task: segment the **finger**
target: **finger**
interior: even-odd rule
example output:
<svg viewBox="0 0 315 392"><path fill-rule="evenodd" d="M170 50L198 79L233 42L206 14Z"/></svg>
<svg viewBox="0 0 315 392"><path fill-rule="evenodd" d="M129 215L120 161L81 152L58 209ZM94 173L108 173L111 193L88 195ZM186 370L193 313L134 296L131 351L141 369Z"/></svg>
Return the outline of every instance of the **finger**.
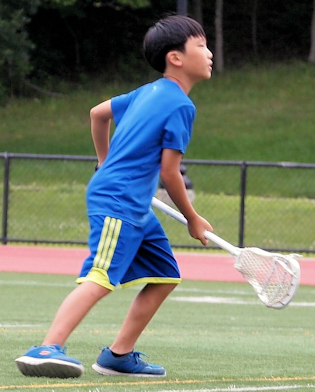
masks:
<svg viewBox="0 0 315 392"><path fill-rule="evenodd" d="M209 240L207 238L203 237L204 238L200 239L201 243L205 246L208 244Z"/></svg>
<svg viewBox="0 0 315 392"><path fill-rule="evenodd" d="M207 230L211 232L213 232L213 228L210 224Z"/></svg>

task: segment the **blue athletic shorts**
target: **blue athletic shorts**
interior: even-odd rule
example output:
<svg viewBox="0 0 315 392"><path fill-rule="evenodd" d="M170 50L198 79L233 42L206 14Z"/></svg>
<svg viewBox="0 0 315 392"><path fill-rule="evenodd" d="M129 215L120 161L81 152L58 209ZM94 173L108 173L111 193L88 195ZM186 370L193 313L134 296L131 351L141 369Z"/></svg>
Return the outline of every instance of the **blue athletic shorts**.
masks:
<svg viewBox="0 0 315 392"><path fill-rule="evenodd" d="M77 283L81 283L87 280L92 281L102 286L112 290L119 284L123 287L127 287L135 284L150 283L174 283L176 284L181 282L180 273L168 240L164 231L160 223L151 209L149 218L144 227L136 227L115 217L93 215L89 216L90 224L89 248L91 253L83 264Z"/></svg>

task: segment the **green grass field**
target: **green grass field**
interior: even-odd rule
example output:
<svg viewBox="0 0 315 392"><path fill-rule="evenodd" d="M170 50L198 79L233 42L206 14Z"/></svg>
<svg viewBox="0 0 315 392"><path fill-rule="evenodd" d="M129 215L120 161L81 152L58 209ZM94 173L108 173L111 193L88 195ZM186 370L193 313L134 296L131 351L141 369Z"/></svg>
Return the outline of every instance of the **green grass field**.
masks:
<svg viewBox="0 0 315 392"><path fill-rule="evenodd" d="M117 291L96 306L71 336L68 342L68 354L78 358L84 363L86 370L82 378L66 380L24 377L17 370L14 359L24 353L31 345L40 343L48 328L54 314L63 298L74 286L74 277L70 276L6 273L0 273L1 294L0 323L1 346L0 355L0 391L31 392L35 391L64 392L112 392L205 391L222 392L273 391L292 390L304 392L315 389L314 352L315 341L314 324L314 287L301 286L294 300L286 309L278 311L264 308L248 284L184 281L169 297L141 337L136 348L150 356L150 361L164 365L168 373L166 378L156 379L100 376L91 369L101 346L109 345L117 333L132 297L137 294L136 288Z"/></svg>

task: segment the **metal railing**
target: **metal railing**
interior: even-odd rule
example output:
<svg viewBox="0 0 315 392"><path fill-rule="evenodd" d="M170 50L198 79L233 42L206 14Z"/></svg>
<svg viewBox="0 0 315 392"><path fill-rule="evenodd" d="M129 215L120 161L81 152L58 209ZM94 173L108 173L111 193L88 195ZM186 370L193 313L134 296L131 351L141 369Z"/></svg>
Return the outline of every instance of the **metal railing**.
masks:
<svg viewBox="0 0 315 392"><path fill-rule="evenodd" d="M186 174L193 184L194 204L198 212L209 220L219 235L238 246L258 246L268 250L312 253L315 252L315 164L279 162L220 161L210 160L182 160L187 170ZM72 244L86 244L89 229L85 209L85 189L95 165L95 156L41 155L9 153L0 153L0 159L3 163L2 194L1 218L2 222L1 243L6 244L10 242ZM186 229L168 217L156 211L174 247L201 249L203 247L190 238Z"/></svg>

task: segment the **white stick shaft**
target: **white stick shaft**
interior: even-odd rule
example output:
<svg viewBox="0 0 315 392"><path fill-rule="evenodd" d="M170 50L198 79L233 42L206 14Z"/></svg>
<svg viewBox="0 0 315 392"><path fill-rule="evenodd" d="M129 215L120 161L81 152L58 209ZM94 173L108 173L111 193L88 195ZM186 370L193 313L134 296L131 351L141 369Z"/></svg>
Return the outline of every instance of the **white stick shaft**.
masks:
<svg viewBox="0 0 315 392"><path fill-rule="evenodd" d="M152 202L152 206L153 206L164 212L183 224L187 226L187 221L185 217L179 212L174 209L163 202L154 197L153 196ZM240 253L240 249L239 248L234 246L213 233L208 231L205 231L205 237L213 242L223 249L229 252L234 256L236 256Z"/></svg>

